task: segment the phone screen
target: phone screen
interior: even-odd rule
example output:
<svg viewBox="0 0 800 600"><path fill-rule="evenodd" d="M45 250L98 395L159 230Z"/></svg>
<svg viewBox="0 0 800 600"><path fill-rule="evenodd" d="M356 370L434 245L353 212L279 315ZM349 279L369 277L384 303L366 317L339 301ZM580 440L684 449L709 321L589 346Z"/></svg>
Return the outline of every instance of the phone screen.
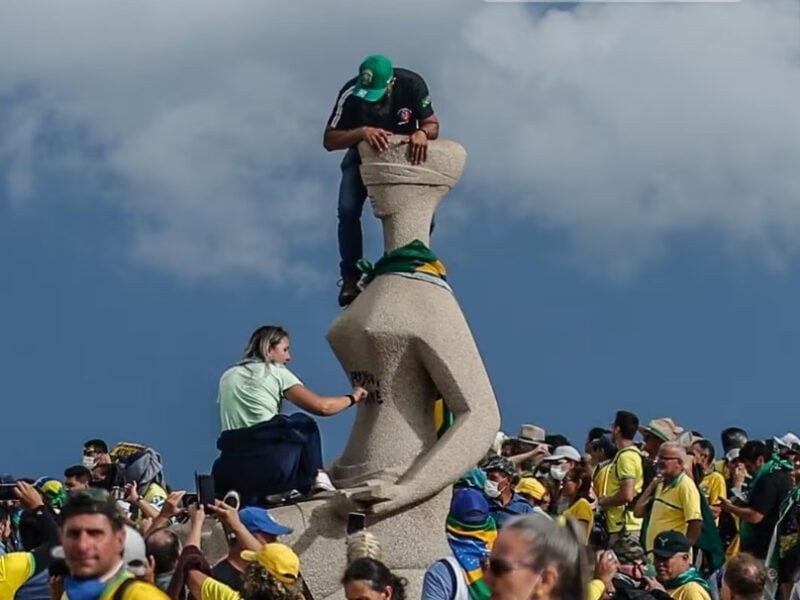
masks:
<svg viewBox="0 0 800 600"><path fill-rule="evenodd" d="M205 507L212 505L215 499L215 488L213 476L205 474L196 474L196 487L198 502L201 505Z"/></svg>
<svg viewBox="0 0 800 600"><path fill-rule="evenodd" d="M364 513L353 512L348 514L347 531L348 535L364 530L366 526L366 517Z"/></svg>

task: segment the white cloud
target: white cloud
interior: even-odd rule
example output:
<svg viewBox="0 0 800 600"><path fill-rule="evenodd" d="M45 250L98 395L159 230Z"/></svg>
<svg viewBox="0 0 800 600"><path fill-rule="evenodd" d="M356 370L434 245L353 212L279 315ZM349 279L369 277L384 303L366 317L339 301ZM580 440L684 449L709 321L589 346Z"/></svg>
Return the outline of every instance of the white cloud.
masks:
<svg viewBox="0 0 800 600"><path fill-rule="evenodd" d="M221 2L174 1L169 3L50 3L3 3L0 12L0 99L24 90L0 119L0 155L5 165L5 192L19 204L43 192L34 182L46 161L61 161L59 173L87 166L94 179L101 172L117 183L114 191L99 189L131 217L133 257L187 278L216 280L248 276L307 283L319 277L319 254L335 265L335 208L338 159L321 150L321 130L337 91L363 54L382 50L430 81L446 134L464 142L470 153L469 178L496 193L484 200L488 207L564 232L573 243L575 260L620 275L630 274L665 251L675 237L708 231L725 247L781 265L797 255L800 226L800 122L793 113L800 93L800 23L796 1L776 0L719 5L585 5L573 12L553 11L536 18L526 5L498 5L445 0L435 3L342 1L335 3L239 1ZM56 155L46 140L57 127L80 132L80 142Z"/></svg>

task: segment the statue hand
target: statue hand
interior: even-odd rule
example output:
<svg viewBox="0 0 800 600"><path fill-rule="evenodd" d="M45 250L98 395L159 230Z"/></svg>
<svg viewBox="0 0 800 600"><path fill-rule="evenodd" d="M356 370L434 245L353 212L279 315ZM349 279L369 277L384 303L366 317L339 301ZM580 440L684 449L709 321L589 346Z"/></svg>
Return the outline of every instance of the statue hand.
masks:
<svg viewBox="0 0 800 600"><path fill-rule="evenodd" d="M412 486L401 484L395 484L383 481L376 481L367 483L359 487L338 491L331 501L332 506L337 513L344 516L351 512L365 512L372 515L383 515L403 508L419 499Z"/></svg>

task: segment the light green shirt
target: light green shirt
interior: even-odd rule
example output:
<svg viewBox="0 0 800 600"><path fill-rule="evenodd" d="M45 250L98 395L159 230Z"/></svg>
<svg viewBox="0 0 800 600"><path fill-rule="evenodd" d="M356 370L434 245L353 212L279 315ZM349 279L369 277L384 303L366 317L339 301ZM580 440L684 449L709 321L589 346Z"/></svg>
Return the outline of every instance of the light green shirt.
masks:
<svg viewBox="0 0 800 600"><path fill-rule="evenodd" d="M220 379L218 400L219 405L222 431L244 428L268 421L280 413L282 400L286 391L296 385L303 384L287 367L279 364L260 362L252 362L232 367L224 372Z"/></svg>

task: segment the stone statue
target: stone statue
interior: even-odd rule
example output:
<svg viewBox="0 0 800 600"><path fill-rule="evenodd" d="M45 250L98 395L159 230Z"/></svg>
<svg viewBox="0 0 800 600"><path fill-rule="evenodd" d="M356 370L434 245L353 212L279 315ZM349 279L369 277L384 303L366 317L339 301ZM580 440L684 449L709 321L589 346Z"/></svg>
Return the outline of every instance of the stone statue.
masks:
<svg viewBox="0 0 800 600"><path fill-rule="evenodd" d="M450 496L449 486L482 459L499 429L499 413L491 384L464 315L447 283L432 270L415 273L403 272L377 275L334 322L326 337L351 380L371 391L369 399L360 403L349 443L328 470L340 492L327 499L315 499L271 510L277 520L296 529L289 541L300 556L304 575L315 599L342 595L339 580L345 568L345 531L348 511L366 512L368 529L383 543L383 560L392 570L409 580L409 597L420 597L422 575L430 564L449 554L444 531ZM426 162L415 166L407 162L407 145L399 143L379 155L363 143L359 148L362 159L361 171L376 217L382 220L386 253L401 249L416 240L428 246L431 221L438 203L460 178L467 157L464 148L453 141L431 141ZM454 414L454 424L439 439L434 424L434 402L440 395Z"/></svg>

